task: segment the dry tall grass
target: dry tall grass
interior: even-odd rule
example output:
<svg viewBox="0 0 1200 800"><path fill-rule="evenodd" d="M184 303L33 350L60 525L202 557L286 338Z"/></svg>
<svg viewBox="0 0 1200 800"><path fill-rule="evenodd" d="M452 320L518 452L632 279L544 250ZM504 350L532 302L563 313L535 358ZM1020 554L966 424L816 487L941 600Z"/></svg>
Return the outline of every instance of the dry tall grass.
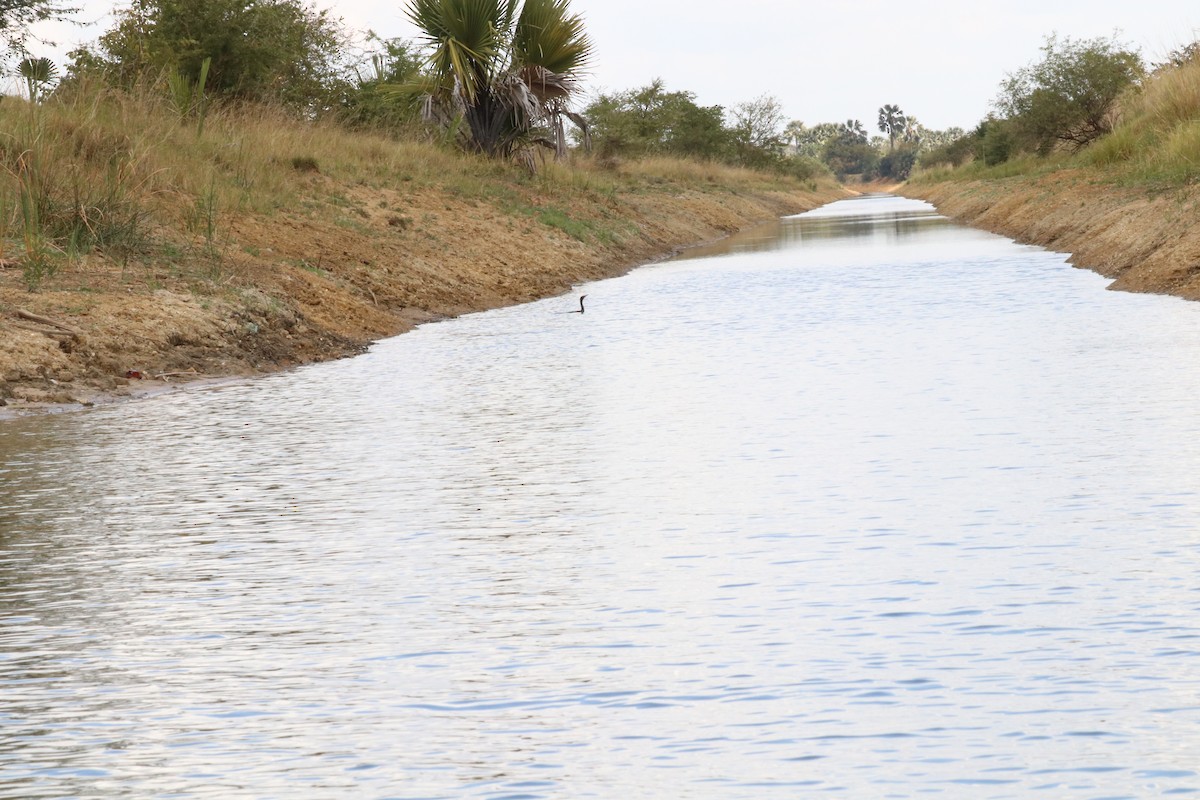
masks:
<svg viewBox="0 0 1200 800"><path fill-rule="evenodd" d="M1159 71L1121 100L1121 120L1111 133L1083 154L1085 161L1098 166L1125 166L1135 178L1185 184L1200 179L1200 60L1195 59L1183 65Z"/></svg>
<svg viewBox="0 0 1200 800"><path fill-rule="evenodd" d="M485 201L512 210L514 185L533 183L548 202L566 205L571 197L670 187L801 188L801 180L708 163L661 159L612 165L581 158L569 165L546 162L534 177L512 165L465 153L432 141L348 129L332 121L304 122L278 109L259 106L217 106L204 110L202 120L175 102L163 86L153 84L131 94L98 84L79 83L61 89L38 105L11 96L0 101L0 258L23 262L31 287L53 270L53 264L97 251L123 262L151 259L157 247L213 255L230 216L337 206L349 187L431 189Z"/></svg>

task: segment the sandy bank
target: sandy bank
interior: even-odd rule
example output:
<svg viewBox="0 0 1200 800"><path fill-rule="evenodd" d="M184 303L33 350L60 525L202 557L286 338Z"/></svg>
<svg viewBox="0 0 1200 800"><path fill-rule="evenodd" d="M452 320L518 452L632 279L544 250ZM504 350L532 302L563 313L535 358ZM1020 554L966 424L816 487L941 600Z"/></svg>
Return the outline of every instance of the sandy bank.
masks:
<svg viewBox="0 0 1200 800"><path fill-rule="evenodd" d="M558 294L583 281L613 276L683 247L847 196L831 184L809 191L798 184L749 187L700 186L655 179L610 192L584 191L541 197L537 183L506 185L498 201L428 186L409 189L329 184L328 177L307 177L313 195L337 197L336 214L326 206L225 219L220 252L205 262L205 274L166 257L136 268L94 256L66 266L37 292L27 293L16 265L0 266L0 401L6 414L90 404L147 392L149 386L263 373L360 352L372 341L405 331L422 322ZM30 315L59 323L63 328L31 321Z"/></svg>
<svg viewBox="0 0 1200 800"><path fill-rule="evenodd" d="M1154 190L1143 187L1118 187L1089 172L1070 170L1036 176L984 181L950 181L929 184L911 183L896 190L901 194L933 203L943 214L1020 241L1071 254L1071 263L1114 279L1110 288L1127 291L1169 294L1193 300L1200 299L1200 191L1193 187Z"/></svg>

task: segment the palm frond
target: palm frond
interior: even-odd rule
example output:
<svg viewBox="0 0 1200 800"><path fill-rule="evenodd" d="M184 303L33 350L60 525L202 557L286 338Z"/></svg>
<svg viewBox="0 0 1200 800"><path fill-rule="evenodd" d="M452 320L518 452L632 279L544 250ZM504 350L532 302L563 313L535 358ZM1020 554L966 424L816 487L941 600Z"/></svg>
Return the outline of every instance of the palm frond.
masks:
<svg viewBox="0 0 1200 800"><path fill-rule="evenodd" d="M515 0L413 0L407 9L408 17L423 33L421 37L431 48L430 64L434 72L440 75L451 74L458 80L458 87L468 102L494 77L501 65L506 47L507 30L511 27L511 18L515 13Z"/></svg>
<svg viewBox="0 0 1200 800"><path fill-rule="evenodd" d="M542 105L537 96L519 73L510 73L497 80L494 84L495 90L501 101L515 113L517 122L527 126L531 125L542 113Z"/></svg>
<svg viewBox="0 0 1200 800"><path fill-rule="evenodd" d="M426 108L445 118L450 112L469 128L471 146L482 152L508 158L529 151L531 142L554 136L556 154L565 155L565 136L562 130L562 116L577 85L577 77L587 66L593 49L580 16L569 13L566 0L408 0L407 13L430 50Z"/></svg>
<svg viewBox="0 0 1200 800"><path fill-rule="evenodd" d="M547 103L553 100L564 100L572 94L578 85L575 79L566 75L552 72L546 68L534 65L527 65L516 73L534 95L543 103Z"/></svg>
<svg viewBox="0 0 1200 800"><path fill-rule="evenodd" d="M43 57L34 58L28 57L20 61L17 68L18 74L26 80L38 83L49 83L58 77L57 67L49 58Z"/></svg>
<svg viewBox="0 0 1200 800"><path fill-rule="evenodd" d="M592 55L592 45L586 33L582 16L569 13L568 0L526 0L514 32L513 43L514 66L534 65L562 75L576 75L586 70Z"/></svg>

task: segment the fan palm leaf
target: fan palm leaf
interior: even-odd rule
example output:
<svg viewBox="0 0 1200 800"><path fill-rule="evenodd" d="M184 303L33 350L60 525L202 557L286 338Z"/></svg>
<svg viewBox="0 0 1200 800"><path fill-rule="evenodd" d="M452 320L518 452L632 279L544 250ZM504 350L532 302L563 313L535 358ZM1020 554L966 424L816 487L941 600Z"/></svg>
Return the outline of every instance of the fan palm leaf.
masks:
<svg viewBox="0 0 1200 800"><path fill-rule="evenodd" d="M518 0L414 0L408 8L409 19L423 32L423 39L432 49L430 62L435 74L453 76L465 98L470 102L494 77L501 67L508 44L506 38L512 27Z"/></svg>
<svg viewBox="0 0 1200 800"><path fill-rule="evenodd" d="M58 74L56 66L49 58L43 57L36 58L28 57L19 62L17 70L19 75L26 80L38 83L47 83L56 79Z"/></svg>
<svg viewBox="0 0 1200 800"><path fill-rule="evenodd" d="M430 101L426 107L444 119L449 113L460 114L470 131L472 147L483 152L504 157L519 155L548 127L553 131L559 128L569 99L577 86L577 77L588 65L593 49L584 29L582 18L569 12L567 0L451 0L410 0L407 10L409 19L421 30L429 50Z"/></svg>
<svg viewBox="0 0 1200 800"><path fill-rule="evenodd" d="M513 66L538 66L557 74L574 75L586 70L592 55L592 45L585 31L582 16L569 13L568 0L526 0L514 31L513 42Z"/></svg>
<svg viewBox="0 0 1200 800"><path fill-rule="evenodd" d="M30 100L35 103L40 101L49 87L58 77L57 66L47 57L26 57L19 62L17 68L18 75L25 80Z"/></svg>

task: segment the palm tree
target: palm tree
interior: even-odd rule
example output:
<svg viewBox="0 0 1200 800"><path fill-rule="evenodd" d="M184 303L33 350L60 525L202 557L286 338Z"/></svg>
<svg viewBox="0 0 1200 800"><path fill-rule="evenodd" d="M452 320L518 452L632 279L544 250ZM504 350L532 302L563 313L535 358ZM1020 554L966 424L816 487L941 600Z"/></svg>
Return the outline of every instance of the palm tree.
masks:
<svg viewBox="0 0 1200 800"><path fill-rule="evenodd" d="M866 130L861 121L856 119L848 119L845 123L838 124L838 137L853 142L866 143L868 140L868 135Z"/></svg>
<svg viewBox="0 0 1200 800"><path fill-rule="evenodd" d="M449 123L461 118L465 123L469 147L492 156L510 157L520 152L531 165L530 145L538 143L552 147L560 154L565 152L566 140L562 121L564 116L582 126L582 118L567 107L593 51L580 16L568 13L568 0L445 0L409 0L408 17L424 34L425 43L431 48L430 73L423 88L427 116Z"/></svg>
<svg viewBox="0 0 1200 800"><path fill-rule="evenodd" d="M58 72L54 63L46 57L26 57L18 63L17 71L19 76L24 79L31 102L38 103L47 95L49 88L58 78Z"/></svg>
<svg viewBox="0 0 1200 800"><path fill-rule="evenodd" d="M904 142L909 144L920 146L922 142L926 138L927 131L915 116L907 116L905 120L905 125L901 135Z"/></svg>
<svg viewBox="0 0 1200 800"><path fill-rule="evenodd" d="M886 133L889 138L889 151L894 150L895 140L906 132L907 120L905 115L897 105L886 104L880 108L878 114L878 126L880 131Z"/></svg>

